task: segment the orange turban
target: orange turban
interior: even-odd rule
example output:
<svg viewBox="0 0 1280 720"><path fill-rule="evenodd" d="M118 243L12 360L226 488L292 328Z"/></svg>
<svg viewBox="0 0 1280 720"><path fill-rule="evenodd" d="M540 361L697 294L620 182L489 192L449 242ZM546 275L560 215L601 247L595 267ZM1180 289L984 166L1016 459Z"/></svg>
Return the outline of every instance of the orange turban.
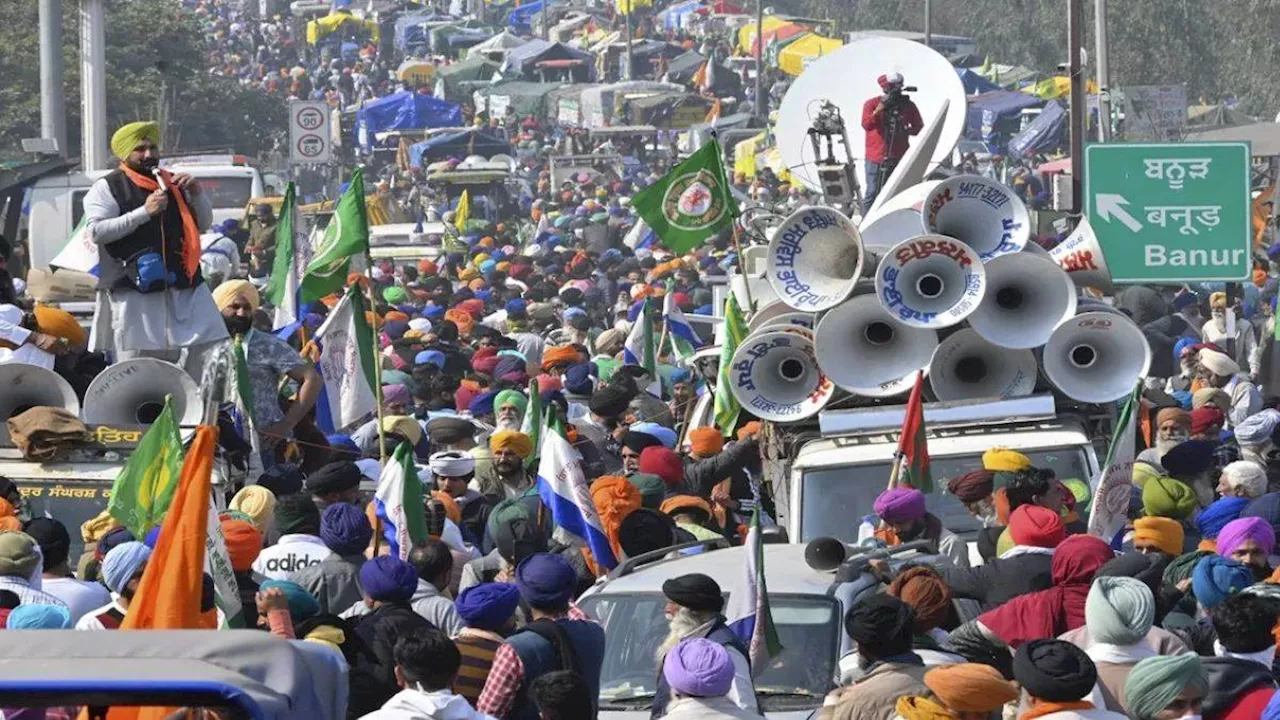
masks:
<svg viewBox="0 0 1280 720"><path fill-rule="evenodd" d="M434 275L438 270L436 265L431 259L422 259L418 261L417 266L420 275Z"/></svg>
<svg viewBox="0 0 1280 720"><path fill-rule="evenodd" d="M452 308L445 312L445 320L452 322L457 326L460 334L465 337L469 335L476 321L471 314L462 310L456 308Z"/></svg>
<svg viewBox="0 0 1280 720"><path fill-rule="evenodd" d="M241 520L222 520L221 526L233 570L237 572L246 572L250 570L253 563L257 558L262 549L262 536L252 523Z"/></svg>
<svg viewBox="0 0 1280 720"><path fill-rule="evenodd" d="M372 311L366 311L366 321L370 326L371 328L376 329L380 328L383 324L383 319L377 315Z"/></svg>
<svg viewBox="0 0 1280 720"><path fill-rule="evenodd" d="M523 459L531 456L534 450L532 440L527 434L512 430L501 430L492 434L489 440L490 450L495 453L510 449Z"/></svg>
<svg viewBox="0 0 1280 720"><path fill-rule="evenodd" d="M446 517L456 524L460 524L462 520L460 507L453 497L442 491L432 491L431 498L440 502L445 510Z"/></svg>
<svg viewBox="0 0 1280 720"><path fill-rule="evenodd" d="M698 456L707 457L717 454L723 449L724 441L722 434L716 428L707 426L694 429L690 431L689 436L692 452Z"/></svg>
<svg viewBox="0 0 1280 720"><path fill-rule="evenodd" d="M16 516L16 511L14 507L7 499L0 497L0 517Z"/></svg>
<svg viewBox="0 0 1280 720"><path fill-rule="evenodd" d="M1175 557L1183 553L1184 538L1185 534L1181 522L1170 518L1155 516L1137 518L1134 522L1134 542L1141 540L1157 546L1163 552Z"/></svg>
<svg viewBox="0 0 1280 720"><path fill-rule="evenodd" d="M384 316L384 320L389 322L392 321L402 321L406 322L410 319L407 314L399 311L389 311Z"/></svg>
<svg viewBox="0 0 1280 720"><path fill-rule="evenodd" d="M674 514L684 510L694 509L703 511L709 519L712 513L709 503L697 495L673 495L665 500L660 507L661 512L668 515Z"/></svg>
<svg viewBox="0 0 1280 720"><path fill-rule="evenodd" d="M65 339L73 346L82 346L87 344L88 338L85 331L71 314L64 310L37 304L34 309L35 320L39 332Z"/></svg>
<svg viewBox="0 0 1280 720"><path fill-rule="evenodd" d="M577 350L572 346L567 345L563 346L554 346L548 347L543 351L542 369L549 373L554 366L565 364L573 364L579 361L579 355Z"/></svg>
<svg viewBox="0 0 1280 720"><path fill-rule="evenodd" d="M625 517L641 507L641 496L636 486L622 476L602 476L590 485L590 493L613 551L615 558L621 559L623 554L619 539L620 527Z"/></svg>
<svg viewBox="0 0 1280 720"><path fill-rule="evenodd" d="M956 712L989 713L1016 699L1019 694L1017 687L1013 682L1004 679L1000 672L989 665L976 663L961 663L937 667L927 672L923 678L924 685L947 707Z"/></svg>
<svg viewBox="0 0 1280 720"><path fill-rule="evenodd" d="M736 436L741 441L749 435L759 433L761 429L761 423L758 421L751 421L738 429Z"/></svg>
<svg viewBox="0 0 1280 720"><path fill-rule="evenodd" d="M365 275L360 273L353 273L348 274L346 286L350 286L358 283L363 289L368 289L370 282L369 278Z"/></svg>
<svg viewBox="0 0 1280 720"><path fill-rule="evenodd" d="M0 517L0 532L8 531L21 532L22 530L22 522L17 517L11 516Z"/></svg>
<svg viewBox="0 0 1280 720"><path fill-rule="evenodd" d="M485 288L487 284L484 279L480 278L475 278L468 283L467 287L473 291L481 290Z"/></svg>
<svg viewBox="0 0 1280 720"><path fill-rule="evenodd" d="M915 630L917 634L924 633L942 624L946 619L951 602L951 595L949 587L935 569L925 566L915 566L900 572L889 585L888 592L914 608L915 612Z"/></svg>

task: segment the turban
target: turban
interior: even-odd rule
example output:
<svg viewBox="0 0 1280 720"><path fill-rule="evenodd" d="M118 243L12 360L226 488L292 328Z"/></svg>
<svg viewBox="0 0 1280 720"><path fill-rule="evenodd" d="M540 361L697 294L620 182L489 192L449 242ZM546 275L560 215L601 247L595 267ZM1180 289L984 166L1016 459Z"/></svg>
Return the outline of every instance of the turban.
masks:
<svg viewBox="0 0 1280 720"><path fill-rule="evenodd" d="M1149 543L1158 547L1160 551L1171 556L1176 556L1182 553L1185 533L1180 521L1165 517L1155 516L1137 518L1134 522L1135 533L1133 539L1135 543L1141 541Z"/></svg>
<svg viewBox="0 0 1280 720"><path fill-rule="evenodd" d="M895 655L909 651L912 646L912 632L915 625L915 611L911 606L888 594L877 593L859 602L850 610L845 619L845 628L850 637L859 644L860 649L864 647L880 657Z"/></svg>
<svg viewBox="0 0 1280 720"><path fill-rule="evenodd" d="M1236 461L1228 464L1222 470L1222 474L1226 477L1227 483L1230 487L1242 490L1249 498L1255 498L1265 494L1268 480L1265 471L1261 465L1251 461Z"/></svg>
<svg viewBox="0 0 1280 720"><path fill-rule="evenodd" d="M421 332L425 334L430 332L432 328L432 325L429 319L419 317L409 320L408 323L410 328Z"/></svg>
<svg viewBox="0 0 1280 720"><path fill-rule="evenodd" d="M899 573L888 586L888 592L913 608L915 612L914 632L919 635L939 626L946 620L951 601L951 593L949 587L935 569L925 566L915 566L906 569Z"/></svg>
<svg viewBox="0 0 1280 720"><path fill-rule="evenodd" d="M599 354L611 357L621 351L625 342L626 336L622 331L615 328L611 328L602 332L596 339L595 346Z"/></svg>
<svg viewBox="0 0 1280 720"><path fill-rule="evenodd" d="M1162 477L1147 482L1143 488L1142 497L1144 512L1150 516L1159 516L1180 520L1189 516L1196 508L1197 500L1194 491L1186 484L1172 478Z"/></svg>
<svg viewBox="0 0 1280 720"><path fill-rule="evenodd" d="M912 522L923 518L926 512L925 497L921 491L912 488L898 487L880 493L874 501L874 511L883 520L888 523L895 523Z"/></svg>
<svg viewBox="0 0 1280 720"><path fill-rule="evenodd" d="M705 516L698 523L704 522L711 517L712 511L708 501L696 495L678 494L666 498L659 507L662 512L673 516L682 512L687 513L693 510L700 511Z"/></svg>
<svg viewBox="0 0 1280 720"><path fill-rule="evenodd" d="M86 333L72 314L62 309L38 304L34 307L33 312L38 331L56 337L66 339L72 346L82 346L86 344L88 338Z"/></svg>
<svg viewBox="0 0 1280 720"><path fill-rule="evenodd" d="M1217 538L1221 530L1229 523L1239 517L1244 510L1250 503L1250 499L1237 497L1222 497L1205 508L1199 513L1196 519L1196 525L1202 537L1208 539Z"/></svg>
<svg viewBox="0 0 1280 720"><path fill-rule="evenodd" d="M533 453L533 446L531 438L522 432L511 430L499 430L489 437L489 447L494 454L509 450L515 453L520 457L527 459Z"/></svg>
<svg viewBox="0 0 1280 720"><path fill-rule="evenodd" d="M681 641L673 648L667 652L663 660L663 675L674 692L684 696L715 698L727 695L734 679L735 671L733 662L724 646L718 642L701 637L690 637Z"/></svg>
<svg viewBox="0 0 1280 720"><path fill-rule="evenodd" d="M70 610L65 606L33 603L23 603L9 613L5 625L9 630L69 629L72 627Z"/></svg>
<svg viewBox="0 0 1280 720"><path fill-rule="evenodd" d="M526 412L529 400L522 392L515 390L503 390L497 394L494 403L495 410L499 410L505 406L510 405L514 405L522 415Z"/></svg>
<svg viewBox="0 0 1280 720"><path fill-rule="evenodd" d="M951 710L957 712L991 712L1016 699L1019 693L1016 685L1003 677L999 671L989 665L978 663L961 663L936 667L930 670L923 676L923 682L930 691Z"/></svg>
<svg viewBox="0 0 1280 720"><path fill-rule="evenodd" d="M345 460L329 463L321 467L306 478L306 489L313 495L322 495L341 492L357 488L363 476L361 472L354 462Z"/></svg>
<svg viewBox="0 0 1280 720"><path fill-rule="evenodd" d="M1226 292L1211 292L1209 298L1209 304L1211 309L1225 309L1227 306L1227 297Z"/></svg>
<svg viewBox="0 0 1280 720"><path fill-rule="evenodd" d="M491 348L483 348L473 355L471 363L472 369L477 373L487 375L492 375L496 368L499 361L495 350Z"/></svg>
<svg viewBox="0 0 1280 720"><path fill-rule="evenodd" d="M615 557L619 558L623 555L618 539L618 533L622 522L628 514L640 508L642 502L639 490L624 477L616 476L601 476L590 485L590 492L603 527L610 541Z"/></svg>
<svg viewBox="0 0 1280 720"><path fill-rule="evenodd" d="M1188 440L1177 445L1161 457L1161 464L1169 475L1179 478L1185 478L1208 470L1212 467L1214 460L1214 453L1217 443L1205 440Z"/></svg>
<svg viewBox="0 0 1280 720"><path fill-rule="evenodd" d="M701 427L689 431L689 437L692 453L708 457L718 454L723 448L724 442L723 436L719 430L713 427Z"/></svg>
<svg viewBox="0 0 1280 720"><path fill-rule="evenodd" d="M1156 465L1149 463L1138 461L1133 464L1132 480L1132 484L1139 488L1143 488L1149 480L1162 476L1161 470Z"/></svg>
<svg viewBox="0 0 1280 720"><path fill-rule="evenodd" d="M97 542L95 556L100 561L114 548L124 543L135 541L136 537L125 527L116 527L107 531ZM5 555L4 548L4 535L0 533L0 562ZM4 570L3 565L0 565L0 575L7 574Z"/></svg>
<svg viewBox="0 0 1280 720"><path fill-rule="evenodd" d="M318 614L320 609L317 599L303 587L292 581L271 580L264 580L259 587L260 592L275 589L282 591L286 599L291 618L295 623L304 621Z"/></svg>
<svg viewBox="0 0 1280 720"><path fill-rule="evenodd" d="M1224 377L1234 376L1240 372L1240 368L1238 364L1225 354L1206 348L1199 350L1199 364L1217 376Z"/></svg>
<svg viewBox="0 0 1280 720"><path fill-rule="evenodd" d="M678 439L675 432L671 429L658 423L648 422L633 423L629 428L630 431L649 435L658 439L663 446L670 449L674 449Z"/></svg>
<svg viewBox="0 0 1280 720"><path fill-rule="evenodd" d="M276 529L282 534L291 534L295 533L312 534L317 533L320 526L320 512L310 496L303 494L287 495L276 504L274 516Z"/></svg>
<svg viewBox="0 0 1280 720"><path fill-rule="evenodd" d="M1195 408L1189 414L1191 425L1190 432L1194 435L1204 435L1215 425L1221 427L1225 419L1223 411L1212 405Z"/></svg>
<svg viewBox="0 0 1280 720"><path fill-rule="evenodd" d="M393 602L406 602L410 600L417 588L418 580L416 569L410 563L390 555L381 555L363 563L359 572L360 587L368 597L376 601Z"/></svg>
<svg viewBox="0 0 1280 720"><path fill-rule="evenodd" d="M1154 622L1155 612L1154 596L1149 586L1135 577L1096 577L1087 596L1085 606L1085 617L1091 638L1099 642L1117 645L1132 645L1144 638Z"/></svg>
<svg viewBox="0 0 1280 720"><path fill-rule="evenodd" d="M1202 696L1208 692L1208 683L1199 656L1193 653L1176 655L1161 655L1144 659L1135 664L1129 673L1124 684L1125 708L1134 720L1153 720L1158 713L1165 709L1187 687L1196 688Z"/></svg>
<svg viewBox="0 0 1280 720"><path fill-rule="evenodd" d="M984 452L982 456L983 468L989 471L997 471L1014 472L1032 467L1030 459L1021 453L1005 448L996 447Z"/></svg>
<svg viewBox="0 0 1280 720"><path fill-rule="evenodd" d="M1167 422L1173 421L1190 431L1190 418L1188 413L1179 408L1166 407L1159 410L1156 415L1156 423L1157 427L1163 426Z"/></svg>
<svg viewBox="0 0 1280 720"><path fill-rule="evenodd" d="M238 520L223 520L220 524L233 570L237 572L245 572L249 571L262 549L262 535L254 525L249 522Z"/></svg>
<svg viewBox="0 0 1280 720"><path fill-rule="evenodd" d="M547 347L543 353L541 366L543 370L549 372L554 368L561 365L570 365L579 361L580 357L577 349L570 345L556 346Z"/></svg>
<svg viewBox="0 0 1280 720"><path fill-rule="evenodd" d="M667 515L655 509L644 507L631 513L624 519L619 532L619 541L626 556L633 558L648 552L669 547L675 543L675 533L676 527L673 520Z"/></svg>
<svg viewBox="0 0 1280 720"><path fill-rule="evenodd" d="M592 376L594 372L594 366L589 363L578 363L568 368L563 374L563 389L570 394L586 396L593 396L594 384Z"/></svg>
<svg viewBox="0 0 1280 720"><path fill-rule="evenodd" d="M382 428L385 433L395 433L407 439L411 444L416 445L421 441L423 433L422 427L415 417L399 415L387 415L382 418ZM377 480L377 474L373 479Z"/></svg>
<svg viewBox="0 0 1280 720"><path fill-rule="evenodd" d="M1208 551L1196 550L1175 557L1166 568L1163 574L1162 582L1166 585L1176 585L1183 581L1193 577L1194 569L1203 558L1213 554Z"/></svg>
<svg viewBox="0 0 1280 720"><path fill-rule="evenodd" d="M66 526L54 518L36 517L29 521L21 529L38 544L43 561L43 566L46 570L61 565L67 561L70 547L70 536Z"/></svg>
<svg viewBox="0 0 1280 720"><path fill-rule="evenodd" d="M373 537L373 529L365 513L355 506L347 503L339 503L327 507L321 516L320 535L325 544L334 552L343 556L356 555L363 552Z"/></svg>
<svg viewBox="0 0 1280 720"><path fill-rule="evenodd" d="M427 435L433 445L451 445L472 437L475 431L475 427L471 421L465 418L458 417L438 416L429 420L427 424Z"/></svg>
<svg viewBox="0 0 1280 720"><path fill-rule="evenodd" d="M432 454L427 462L432 473L439 477L457 478L466 477L474 472L475 461L470 452L448 451L443 451Z"/></svg>
<svg viewBox="0 0 1280 720"><path fill-rule="evenodd" d="M250 485L241 489L232 499L229 505L230 509L241 511L248 515L253 523L260 532L265 532L268 527L273 516L276 503L276 498L272 491L260 485Z"/></svg>
<svg viewBox="0 0 1280 720"><path fill-rule="evenodd" d="M144 566L151 556L152 550L143 543L135 541L130 541L112 548L103 559L101 570L103 582L113 593L120 593L134 576L143 570Z"/></svg>
<svg viewBox="0 0 1280 720"><path fill-rule="evenodd" d="M588 403L589 410L594 414L603 418L615 418L625 413L633 396L623 388L615 385L607 385L598 389L591 397Z"/></svg>
<svg viewBox="0 0 1280 720"><path fill-rule="evenodd" d="M1016 651L1013 661L1013 673L1015 678L1032 697L1051 702L1072 702L1080 700L1091 692L1097 680L1096 666L1084 651L1069 642L1050 639L1038 639L1022 644Z"/></svg>
<svg viewBox="0 0 1280 720"><path fill-rule="evenodd" d="M1198 603L1207 609L1213 608L1228 597L1237 593L1255 582L1252 573L1245 565L1232 559L1209 553L1197 563L1192 574L1192 587Z"/></svg>
<svg viewBox="0 0 1280 720"><path fill-rule="evenodd" d="M1216 548L1219 555L1229 557L1244 542L1250 540L1254 541L1266 556L1272 554L1275 546L1275 534L1271 524L1262 518L1254 517L1247 517L1234 520L1226 524L1218 534Z"/></svg>
<svg viewBox="0 0 1280 720"><path fill-rule="evenodd" d="M1224 412L1230 407L1230 398L1222 389L1210 387L1205 387L1194 392L1192 396L1192 410L1210 406L1215 407Z"/></svg>
<svg viewBox="0 0 1280 720"><path fill-rule="evenodd" d="M497 379L504 379L518 383L522 385L527 377L525 371L527 365L525 360L520 357L513 355L504 355L500 354L493 371L493 377Z"/></svg>
<svg viewBox="0 0 1280 720"><path fill-rule="evenodd" d="M679 486L683 482L684 472L684 465L679 455L666 447L653 446L645 448L640 454L639 463L639 472L653 474L661 478L668 488Z"/></svg>
<svg viewBox="0 0 1280 720"><path fill-rule="evenodd" d="M436 350L425 350L416 354L414 360L414 365L434 365L443 371L447 360L443 352Z"/></svg>
<svg viewBox="0 0 1280 720"><path fill-rule="evenodd" d="M556 608L565 604L573 597L577 581L577 574L567 560L560 555L542 552L531 555L518 564L515 571L516 583L522 598L534 609Z"/></svg>
<svg viewBox="0 0 1280 720"><path fill-rule="evenodd" d="M492 631L496 631L502 628L514 614L520 599L519 589L513 584L508 583L488 582L471 586L463 590L457 598L455 605L458 614L467 626Z"/></svg>
<svg viewBox="0 0 1280 720"><path fill-rule="evenodd" d="M0 576L9 576L28 577L35 572L40 563L40 557L35 540L30 536L22 532L14 531L0 532Z"/></svg>
<svg viewBox="0 0 1280 720"><path fill-rule="evenodd" d="M628 430L624 435L622 441L623 446L630 449L634 452L641 453L646 449L652 447L663 447L661 441L655 436L633 430Z"/></svg>
<svg viewBox="0 0 1280 720"><path fill-rule="evenodd" d="M303 474L297 464L290 463L278 463L262 473L258 478L258 486L270 491L277 498L302 492L304 488ZM357 456L361 455L359 449L347 438L350 443L350 451ZM338 447L334 441L334 437L345 437L345 436L331 436L327 439L331 447Z"/></svg>
<svg viewBox="0 0 1280 720"><path fill-rule="evenodd" d="M673 603L697 612L719 612L724 606L724 599L722 590L716 581L707 575L699 573L691 573L666 580L662 586L663 595Z"/></svg>
<svg viewBox="0 0 1280 720"><path fill-rule="evenodd" d="M219 311L224 310L237 300L242 300L248 304L252 310L256 310L260 307L261 299L258 290L249 282L245 280L229 280L222 283L213 290L212 296L215 304Z"/></svg>
<svg viewBox="0 0 1280 720"><path fill-rule="evenodd" d="M1280 411L1272 409L1266 409L1248 417L1237 425L1234 429L1236 440L1242 445L1261 445L1270 441L1275 430L1280 421Z"/></svg>
<svg viewBox="0 0 1280 720"><path fill-rule="evenodd" d="M1008 527L1011 539L1018 545L1046 548L1054 548L1065 538L1066 530L1059 513L1044 507L1033 505L1021 505L1011 514Z"/></svg>
<svg viewBox="0 0 1280 720"><path fill-rule="evenodd" d="M386 312L383 319L389 324L387 325L389 335L393 332L404 337L410 330L410 326L408 325L409 317L407 313L397 310ZM391 326L392 322L405 322L403 330L399 325Z"/></svg>
<svg viewBox="0 0 1280 720"><path fill-rule="evenodd" d="M127 124L118 129L111 138L110 146L113 153L118 159L125 160L138 144L145 139L158 146L160 142L160 131L159 126L156 122L146 121L140 121Z"/></svg>
<svg viewBox="0 0 1280 720"><path fill-rule="evenodd" d="M398 384L383 385L381 388L384 405L405 405L411 402L410 394L406 385Z"/></svg>
<svg viewBox="0 0 1280 720"><path fill-rule="evenodd" d="M658 510L661 506L665 497L666 485L662 478L654 474L648 473L634 473L626 478L637 488L640 494L642 507Z"/></svg>
<svg viewBox="0 0 1280 720"><path fill-rule="evenodd" d="M950 479L947 486L949 492L954 495L962 502L969 503L980 501L992 495L994 482L994 473L984 469L978 469Z"/></svg>
<svg viewBox="0 0 1280 720"><path fill-rule="evenodd" d="M407 298L407 294L404 289L396 286L393 286L383 289L382 296L385 301L392 304L403 303Z"/></svg>

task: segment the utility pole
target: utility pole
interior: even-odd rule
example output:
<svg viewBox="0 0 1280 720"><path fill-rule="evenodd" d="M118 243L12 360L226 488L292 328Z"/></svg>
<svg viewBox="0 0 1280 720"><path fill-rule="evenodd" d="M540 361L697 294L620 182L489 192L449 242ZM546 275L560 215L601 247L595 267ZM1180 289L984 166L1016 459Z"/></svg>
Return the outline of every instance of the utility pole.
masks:
<svg viewBox="0 0 1280 720"><path fill-rule="evenodd" d="M632 80L632 29L631 25L632 19L631 15L634 8L631 0L626 0L625 5L626 9L625 18L625 47L624 51L625 55L622 66L623 76L623 80Z"/></svg>
<svg viewBox="0 0 1280 720"><path fill-rule="evenodd" d="M62 27L62 0L40 0L39 5L41 115L41 138L55 140L58 155L65 156L67 151L64 76L62 49L63 38Z"/></svg>
<svg viewBox="0 0 1280 720"><path fill-rule="evenodd" d="M755 113L758 118L763 119L768 116L767 108L768 104L763 95L763 76L764 72L763 59L763 48L764 44L763 31L763 0L757 0L756 7L755 63L756 67L755 84Z"/></svg>
<svg viewBox="0 0 1280 720"><path fill-rule="evenodd" d="M931 48L932 44L932 4L931 0L924 0L924 23L925 45Z"/></svg>
<svg viewBox="0 0 1280 720"><path fill-rule="evenodd" d="M1070 118L1070 136L1072 199L1072 213L1079 213L1083 211L1082 193L1085 97L1084 88L1084 79L1081 63L1083 26L1082 0L1068 0L1069 9L1068 26L1069 38Z"/></svg>
<svg viewBox="0 0 1280 720"><path fill-rule="evenodd" d="M80 0L81 62L82 92L82 171L106 170L109 160L106 120L105 80L105 29L104 0Z"/></svg>
<svg viewBox="0 0 1280 720"><path fill-rule="evenodd" d="M1111 126L1109 74L1109 64L1107 44L1107 0L1095 0L1095 25L1099 123L1098 138L1100 142L1106 142L1111 140Z"/></svg>

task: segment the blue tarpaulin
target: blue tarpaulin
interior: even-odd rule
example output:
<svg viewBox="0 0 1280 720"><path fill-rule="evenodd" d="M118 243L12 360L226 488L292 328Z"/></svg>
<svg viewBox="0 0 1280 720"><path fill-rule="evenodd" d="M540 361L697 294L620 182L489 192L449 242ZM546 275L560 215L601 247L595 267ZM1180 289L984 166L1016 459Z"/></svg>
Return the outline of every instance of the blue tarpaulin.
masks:
<svg viewBox="0 0 1280 720"><path fill-rule="evenodd" d="M399 17L395 23L395 46L402 51L411 46L429 46L429 28L427 23L431 22L452 19L448 16L431 13L411 13Z"/></svg>
<svg viewBox="0 0 1280 720"><path fill-rule="evenodd" d="M375 133L393 130L404 130L459 126L463 125L460 105L427 95L404 91L369 102L359 109L356 116L356 143L368 149L373 147Z"/></svg>
<svg viewBox="0 0 1280 720"><path fill-rule="evenodd" d="M668 30L675 30L680 28L683 17L696 11L701 5L700 0L688 0L687 2L679 3L672 5L661 11L658 15L658 19L663 23L663 27Z"/></svg>
<svg viewBox="0 0 1280 720"><path fill-rule="evenodd" d="M1007 121L1016 121L1023 109L1042 105L1044 101L1036 96L1016 91L995 91L971 97L968 104L965 137L972 140L980 140L995 148L1003 147L1005 143L1019 128L1015 125L1010 129Z"/></svg>
<svg viewBox="0 0 1280 720"><path fill-rule="evenodd" d="M1068 115L1063 105L1057 101L1051 101L1045 105L1038 117L1009 142L1008 150L1011 157L1028 157L1038 154L1043 154L1063 146L1067 139Z"/></svg>
<svg viewBox="0 0 1280 720"><path fill-rule="evenodd" d="M966 68L956 68L956 71L964 86L966 95L973 95L1001 90L1000 86L994 83L974 70Z"/></svg>
<svg viewBox="0 0 1280 720"><path fill-rule="evenodd" d="M410 164L414 166L422 166L452 157L463 158L470 155L480 155L487 158L497 154L513 154L513 149L510 143L481 129L469 128L458 132L442 133L409 147Z"/></svg>
<svg viewBox="0 0 1280 720"><path fill-rule="evenodd" d="M593 62L594 57L591 53L568 46L562 43L539 39L535 39L525 44L510 50L505 59L504 76L522 75L538 62L549 60L583 60L589 68L594 67Z"/></svg>
<svg viewBox="0 0 1280 720"><path fill-rule="evenodd" d="M526 3L511 11L508 17L508 26L515 30L522 31L517 34L527 34L531 29L531 19L533 15L541 12L543 7L544 0L534 0L536 1Z"/></svg>

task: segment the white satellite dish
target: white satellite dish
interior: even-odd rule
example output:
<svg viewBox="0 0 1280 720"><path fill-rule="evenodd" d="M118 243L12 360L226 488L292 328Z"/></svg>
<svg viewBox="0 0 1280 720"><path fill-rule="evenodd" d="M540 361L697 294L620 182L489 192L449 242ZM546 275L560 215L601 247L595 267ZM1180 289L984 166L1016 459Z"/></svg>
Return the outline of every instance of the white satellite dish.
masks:
<svg viewBox="0 0 1280 720"><path fill-rule="evenodd" d="M791 85L779 107L776 136L784 164L795 178L811 189L819 190L812 147L807 134L822 99L826 99L838 107L846 127L859 183L865 189L865 133L861 125L862 107L867 100L882 94L876 78L890 72L902 73L906 85L920 89L910 94L926 123L946 105L946 114L929 166L933 167L950 156L961 136L966 122L967 106L964 86L954 68L946 58L921 43L895 38L872 38L852 43L812 62ZM843 161L843 155L837 151L837 161Z"/></svg>
<svg viewBox="0 0 1280 720"><path fill-rule="evenodd" d="M931 180L907 187L900 191L882 205L879 205L859 221L859 230L864 233L872 231L872 226L877 224L879 220L901 209L911 209L917 212L917 216L922 212L925 200L932 190L943 181L937 180Z"/></svg>

